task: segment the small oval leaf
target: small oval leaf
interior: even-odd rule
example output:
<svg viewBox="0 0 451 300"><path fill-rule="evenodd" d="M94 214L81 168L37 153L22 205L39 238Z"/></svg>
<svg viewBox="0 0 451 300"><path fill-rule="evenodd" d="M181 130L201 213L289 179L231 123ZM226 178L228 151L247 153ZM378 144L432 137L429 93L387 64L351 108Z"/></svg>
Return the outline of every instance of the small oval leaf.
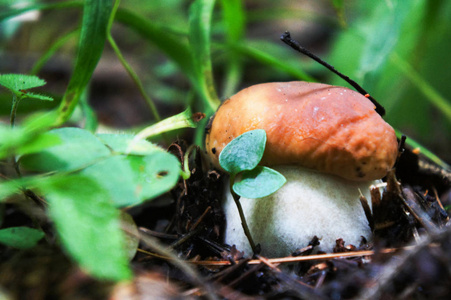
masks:
<svg viewBox="0 0 451 300"><path fill-rule="evenodd" d="M224 147L219 156L219 162L222 168L233 175L243 171L254 169L260 161L264 152L266 141L266 132L262 129L258 129L249 131L237 137Z"/></svg>
<svg viewBox="0 0 451 300"><path fill-rule="evenodd" d="M240 180L234 183L233 188L235 193L242 197L249 198L261 198L269 195L273 193L283 186L286 181L285 177L278 172L272 169L267 167L257 166L255 169L248 171L243 172Z"/></svg>
<svg viewBox="0 0 451 300"><path fill-rule="evenodd" d="M44 233L40 230L26 227L9 227L11 228L0 229L0 243L9 246L20 249L27 249L33 247L44 237Z"/></svg>

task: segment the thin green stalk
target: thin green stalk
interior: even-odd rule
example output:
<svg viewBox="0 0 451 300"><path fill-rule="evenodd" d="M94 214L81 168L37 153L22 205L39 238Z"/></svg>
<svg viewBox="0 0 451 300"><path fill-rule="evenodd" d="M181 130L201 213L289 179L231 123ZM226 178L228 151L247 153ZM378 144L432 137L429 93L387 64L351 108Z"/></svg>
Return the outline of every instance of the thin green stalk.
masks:
<svg viewBox="0 0 451 300"><path fill-rule="evenodd" d="M15 93L13 93L13 99L11 111L10 116L10 124L11 128L14 128L15 124L15 120L18 106L20 101L23 98L19 97L19 99ZM14 154L12 157L12 162L15 170L18 176L21 177L21 173L19 167L16 156Z"/></svg>
<svg viewBox="0 0 451 300"><path fill-rule="evenodd" d="M126 61L115 42L110 33L108 33L107 39L109 43L122 65L125 69L137 87L140 93L145 100L149 106L154 117L156 121L160 121L161 119L158 112L154 102L152 100L146 93L142 84L142 83L135 72L134 71Z"/></svg>
<svg viewBox="0 0 451 300"><path fill-rule="evenodd" d="M147 127L140 131L134 138L134 140L147 139L153 136L164 133L170 131L183 128L195 128L199 118L197 114L192 114L191 110L192 109L188 108L181 113L172 116L161 121L157 123Z"/></svg>
<svg viewBox="0 0 451 300"><path fill-rule="evenodd" d="M10 116L10 124L12 129L15 125L16 112L17 112L18 105L21 99L17 97L15 93L13 93L13 99L11 111Z"/></svg>
<svg viewBox="0 0 451 300"><path fill-rule="evenodd" d="M115 19L116 13L120 4L120 0L115 0L110 16L108 20L107 26L107 30L108 34L110 34L114 20Z"/></svg>
<svg viewBox="0 0 451 300"><path fill-rule="evenodd" d="M223 98L227 98L237 92L237 89L241 80L243 72L242 64L239 61L239 60L233 57L229 57L229 62L226 67L226 73L224 77L224 87L222 92L222 96Z"/></svg>
<svg viewBox="0 0 451 300"><path fill-rule="evenodd" d="M245 234L249 242L251 247L254 254L256 254L256 247L250 232L244 213L242 207L240 203L240 196L236 194L233 190L233 184L235 180L235 175L231 175L230 178L230 191L232 195L238 210L242 225Z"/></svg>
<svg viewBox="0 0 451 300"><path fill-rule="evenodd" d="M243 7L244 5L242 0L221 0L222 8L222 15L226 36L227 44L237 44L241 43L244 36L246 17L245 12ZM222 94L223 98L229 97L236 92L241 81L243 73L243 66L238 54L235 50L229 51L227 53L228 62L226 66L226 72L224 78L223 89Z"/></svg>
<svg viewBox="0 0 451 300"><path fill-rule="evenodd" d="M127 62L121 52L114 39L111 34L111 30L113 22L115 18L116 13L120 3L120 0L116 0L113 7L108 24L107 31L107 39L109 43L122 65L138 88L139 91L149 106L154 117L156 121L160 121L161 119L158 112L155 104L152 100L146 93L142 84L138 76Z"/></svg>
<svg viewBox="0 0 451 300"><path fill-rule="evenodd" d="M203 110L207 115L211 115L216 111L220 104L220 102L215 89L213 77L211 55L211 24L213 9L215 4L215 0L196 0L190 5L189 14L189 41L196 78L194 85L201 96L204 104Z"/></svg>
<svg viewBox="0 0 451 300"><path fill-rule="evenodd" d="M30 75L36 75L48 61L58 50L77 34L79 33L79 28L77 28L61 37L49 47L49 48L38 60L34 65L30 72Z"/></svg>
<svg viewBox="0 0 451 300"><path fill-rule="evenodd" d="M184 155L183 162L183 170L181 171L181 175L184 180L188 180L190 178L191 174L191 172L189 168L189 157L190 155L193 151L198 149L196 145L194 144L193 144L189 146Z"/></svg>

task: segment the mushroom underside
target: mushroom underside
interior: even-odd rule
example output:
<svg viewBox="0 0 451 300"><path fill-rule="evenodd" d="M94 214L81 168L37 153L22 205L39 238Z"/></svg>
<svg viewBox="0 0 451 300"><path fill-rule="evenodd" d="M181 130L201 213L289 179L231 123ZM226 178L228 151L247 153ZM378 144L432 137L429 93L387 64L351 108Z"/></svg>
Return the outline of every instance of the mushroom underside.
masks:
<svg viewBox="0 0 451 300"><path fill-rule="evenodd" d="M258 199L241 198L240 200L250 231L255 242L261 245L263 255L270 257L281 257L289 255L297 249L307 246L315 235L320 239L320 244L317 250L332 252L337 239L341 238L348 244L359 246L363 237L370 241L371 231L362 206L359 200L360 192L370 201L369 187L380 182L378 181L356 182L296 166L279 166L274 168L285 176L287 180L286 184L272 195ZM224 206L227 222L225 236L225 243L232 245L236 245L237 249L251 255L252 251L243 230L238 212L230 192L226 191Z"/></svg>

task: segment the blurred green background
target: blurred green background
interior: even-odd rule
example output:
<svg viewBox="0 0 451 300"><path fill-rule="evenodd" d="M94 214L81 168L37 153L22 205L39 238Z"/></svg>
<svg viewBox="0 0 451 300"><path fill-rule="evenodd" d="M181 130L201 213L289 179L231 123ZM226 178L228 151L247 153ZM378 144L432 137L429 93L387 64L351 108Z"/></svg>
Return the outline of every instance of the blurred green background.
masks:
<svg viewBox="0 0 451 300"><path fill-rule="evenodd" d="M386 120L399 131L424 145L446 161L451 163L451 103L450 64L451 42L451 1L435 0L338 1L334 0L310 1L257 1L219 0L215 3L211 26L211 58L214 86L221 101L248 85L272 81L311 80L338 85L348 86L345 82L317 63L295 52L280 41L280 35L287 30L304 46L359 83L387 109ZM146 93L155 103L162 119L181 112L189 105L195 110L209 112L193 85L183 46L196 47L189 39L189 8L193 1L176 0L152 1L122 0L115 21L112 34L127 61L141 79ZM82 1L0 1L0 73L35 73L49 83L41 91L61 99L69 81L76 56ZM87 100L97 113L102 126L123 129L147 125L155 121L148 105L108 44L107 44L90 84ZM21 104L19 113L24 114L36 110L56 107L58 103L41 103L29 101ZM7 120L10 110L11 98L4 89L0 92L0 115ZM44 9L13 18L7 13L18 5L40 7ZM40 60L45 54L49 60Z"/></svg>

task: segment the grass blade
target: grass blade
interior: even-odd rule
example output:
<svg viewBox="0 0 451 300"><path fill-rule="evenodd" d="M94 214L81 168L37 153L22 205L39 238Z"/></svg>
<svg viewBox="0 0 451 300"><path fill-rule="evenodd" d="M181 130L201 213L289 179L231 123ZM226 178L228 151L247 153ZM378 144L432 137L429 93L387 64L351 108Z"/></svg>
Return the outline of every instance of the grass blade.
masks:
<svg viewBox="0 0 451 300"><path fill-rule="evenodd" d="M245 13L242 1L240 0L222 0L223 23L224 25L227 44L238 44L243 38L245 31ZM242 78L243 68L241 59L237 52L232 48L227 52L228 61L226 68L224 79L223 90L222 94L224 98L229 96L235 93Z"/></svg>
<svg viewBox="0 0 451 300"><path fill-rule="evenodd" d="M210 41L211 29L211 21L215 0L197 0L190 6L189 21L190 26L189 35L189 40L194 62L196 69L196 76L195 87L203 99L205 112L208 115L212 114L216 110L220 103L214 85L212 70L211 55L211 45Z"/></svg>
<svg viewBox="0 0 451 300"><path fill-rule="evenodd" d="M61 37L52 44L48 49L36 62L30 72L31 75L36 75L49 60L55 53L71 39L75 37L79 32L78 28L68 33Z"/></svg>
<svg viewBox="0 0 451 300"><path fill-rule="evenodd" d="M60 105L56 125L62 124L67 121L76 106L83 91L86 87L102 54L106 38L108 21L112 8L112 2L108 0L86 0L83 13L82 27L81 29L77 59L74 71Z"/></svg>

